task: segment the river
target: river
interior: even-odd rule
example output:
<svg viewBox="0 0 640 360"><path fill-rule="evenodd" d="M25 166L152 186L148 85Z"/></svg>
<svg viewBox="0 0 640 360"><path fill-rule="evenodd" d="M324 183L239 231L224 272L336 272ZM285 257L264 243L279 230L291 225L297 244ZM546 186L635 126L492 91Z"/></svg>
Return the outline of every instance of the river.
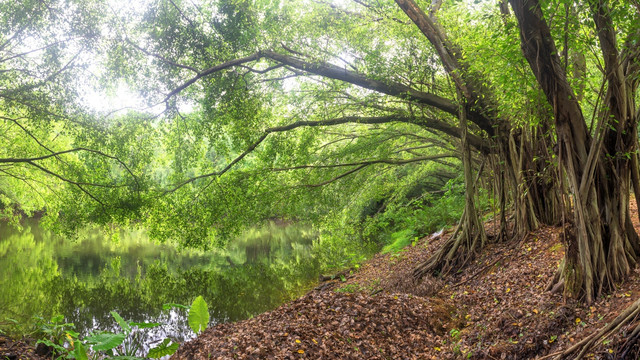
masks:
<svg viewBox="0 0 640 360"><path fill-rule="evenodd" d="M211 324L244 319L272 309L307 290L318 279L319 265L313 258L311 248L315 234L307 227L295 225L284 227L272 223L248 231L224 248L209 251L187 250L178 251L175 246L150 242L144 230L122 230L109 235L95 229L85 229L73 240L44 231L35 221L27 221L23 229L19 230L0 224L0 330L11 333L28 333L33 325L35 315L47 319L56 314L64 315L66 321L74 324L77 331L84 335L96 330L116 330L118 325L109 313L116 310L125 320L140 322L160 322L162 326L137 332L133 341L141 345L140 355L153 343L167 336L181 343L195 335L188 329L186 312L177 308L163 311L163 304L174 303L189 305L196 296L202 295L209 306Z"/></svg>

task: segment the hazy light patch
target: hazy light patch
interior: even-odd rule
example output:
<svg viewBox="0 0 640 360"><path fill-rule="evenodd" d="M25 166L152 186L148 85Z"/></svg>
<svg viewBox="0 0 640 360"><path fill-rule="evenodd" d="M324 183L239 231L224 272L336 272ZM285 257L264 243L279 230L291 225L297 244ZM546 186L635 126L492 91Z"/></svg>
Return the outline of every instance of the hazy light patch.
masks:
<svg viewBox="0 0 640 360"><path fill-rule="evenodd" d="M100 113L113 113L128 110L135 110L147 112L151 112L151 108L145 104L144 99L137 93L133 91L127 86L123 84L119 84L116 89L110 92L111 94L94 89L87 89L82 98L82 102L91 109Z"/></svg>

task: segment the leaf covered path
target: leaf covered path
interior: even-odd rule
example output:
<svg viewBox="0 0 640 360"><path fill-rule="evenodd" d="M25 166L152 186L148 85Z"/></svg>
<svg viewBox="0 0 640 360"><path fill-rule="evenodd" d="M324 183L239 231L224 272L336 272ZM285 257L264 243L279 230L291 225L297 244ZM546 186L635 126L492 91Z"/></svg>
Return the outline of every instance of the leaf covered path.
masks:
<svg viewBox="0 0 640 360"><path fill-rule="evenodd" d="M492 244L474 262L455 274L449 274L438 280L430 278L416 285L410 276L414 267L429 256L443 240L427 238L397 254L378 255L363 265L359 271L344 282L335 280L333 289L315 290L275 310L244 321L219 325L209 329L196 339L183 345L173 359L398 359L535 359L567 348L599 329L640 296L640 271L636 269L628 281L620 285L616 292L600 299L589 307L544 290L563 256L561 227L545 227L523 238L507 243ZM612 337L600 342L587 354L587 358L614 359L635 324L631 324ZM632 203L635 224L638 231L637 208ZM495 224L488 222L485 227L491 235Z"/></svg>

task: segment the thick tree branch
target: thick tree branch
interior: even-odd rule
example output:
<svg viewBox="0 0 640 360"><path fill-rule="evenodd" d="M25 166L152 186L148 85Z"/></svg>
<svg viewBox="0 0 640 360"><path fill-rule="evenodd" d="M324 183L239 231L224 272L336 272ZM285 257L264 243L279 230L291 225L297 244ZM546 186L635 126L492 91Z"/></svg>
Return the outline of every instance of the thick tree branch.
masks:
<svg viewBox="0 0 640 360"><path fill-rule="evenodd" d="M325 62L308 62L296 57L269 50L264 50L242 58L231 60L204 70L166 95L163 101L165 102L199 80L214 73L264 58L270 59L293 69L324 77L342 81L384 94L416 102L436 108L450 114L457 116L458 112L458 105L452 101L434 94L418 91L408 86L396 82L375 80L358 73ZM493 121L477 111L470 109L469 114L469 119L490 135L494 134ZM451 128L443 123L438 129L448 134L453 135ZM470 142L473 147L480 148L478 143Z"/></svg>
<svg viewBox="0 0 640 360"><path fill-rule="evenodd" d="M121 160L119 158L94 149L84 148L80 147L51 153L43 156L28 158L0 158L0 164L13 163L13 164L20 163L26 163L41 169L43 168L35 165L34 161L39 161L51 158L58 157L59 155L81 151L93 153L116 161L125 169L134 180L138 189L140 188L137 177L133 173L129 167ZM107 187L115 187L101 184L86 183L80 183L81 185ZM76 184L70 180L64 179L65 181ZM45 172L52 174L49 170Z"/></svg>
<svg viewBox="0 0 640 360"><path fill-rule="evenodd" d="M370 117L362 117L350 116L326 120L316 121L300 121L287 125L279 126L266 129L260 137L246 148L247 149L235 158L221 170L208 173L193 177L179 183L172 188L164 191L163 194L173 193L180 188L188 184L200 179L216 176L221 176L229 170L255 149L267 138L269 134L283 132L295 129L301 127L309 127L330 126L350 123L365 124L380 124L394 122L398 122L411 123L423 126L427 126L433 122L443 129L453 130L454 128L447 125L443 122L431 119L423 120L418 124L414 119L398 115L388 115L390 116ZM477 149L488 150L481 138L469 135L470 143L474 143L478 145ZM459 137L461 133L451 134Z"/></svg>
<svg viewBox="0 0 640 360"><path fill-rule="evenodd" d="M364 165L382 164L395 165L403 165L416 162L434 160L449 158L457 158L458 156L454 154L439 154L441 155L424 156L407 159L393 159L395 158L365 160L357 162L337 164L319 165L303 165L281 168L272 168L268 171L280 172L285 171L305 169L323 169L355 166Z"/></svg>
<svg viewBox="0 0 640 360"><path fill-rule="evenodd" d="M202 78L220 71L260 59L260 53L256 53L245 57L228 61L218 65L216 65L200 72L195 76L190 79L186 82L179 86L168 94L164 98L163 102L165 102Z"/></svg>
<svg viewBox="0 0 640 360"><path fill-rule="evenodd" d="M402 84L371 79L363 75L331 64L319 62L313 63L304 61L298 58L278 53L270 50L261 52L264 56L275 61L285 64L293 68L329 78L343 81L385 94L397 97L404 98L437 108L451 114L456 114L457 110L457 105L450 100L433 94L418 91L408 86Z"/></svg>
<svg viewBox="0 0 640 360"><path fill-rule="evenodd" d="M435 16L429 16L412 0L395 0L396 3L413 22L435 48L444 67L453 80L457 87L463 94L468 104L466 108L468 119L477 125L491 136L494 136L494 127L496 120L493 108L487 104L486 98L488 90L479 80L474 77L463 64L463 56L461 50L449 41L441 27L436 21ZM433 2L437 4L438 0ZM452 113L454 116L458 113Z"/></svg>

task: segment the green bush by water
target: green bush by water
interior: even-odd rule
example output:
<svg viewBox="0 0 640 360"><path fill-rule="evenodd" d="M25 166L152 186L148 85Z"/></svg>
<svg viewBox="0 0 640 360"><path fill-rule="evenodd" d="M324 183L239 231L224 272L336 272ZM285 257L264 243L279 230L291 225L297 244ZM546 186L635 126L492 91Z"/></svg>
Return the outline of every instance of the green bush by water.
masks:
<svg viewBox="0 0 640 360"><path fill-rule="evenodd" d="M63 315L56 315L47 322L40 318L37 335L41 338L36 343L43 343L52 349L54 359L74 359L78 360L101 359L142 360L148 358L154 359L174 354L180 345L169 338L164 338L159 345L149 349L144 358L136 356L144 346L136 335L138 331L158 327L161 323L156 323L125 321L116 311L111 311L112 316L120 327L120 332L111 332L98 330L81 339L73 323L65 323ZM167 310L173 307L188 309L188 324L195 334L199 334L207 328L209 321L209 311L208 306L202 296L198 296L189 307L178 304L165 304L162 309Z"/></svg>

